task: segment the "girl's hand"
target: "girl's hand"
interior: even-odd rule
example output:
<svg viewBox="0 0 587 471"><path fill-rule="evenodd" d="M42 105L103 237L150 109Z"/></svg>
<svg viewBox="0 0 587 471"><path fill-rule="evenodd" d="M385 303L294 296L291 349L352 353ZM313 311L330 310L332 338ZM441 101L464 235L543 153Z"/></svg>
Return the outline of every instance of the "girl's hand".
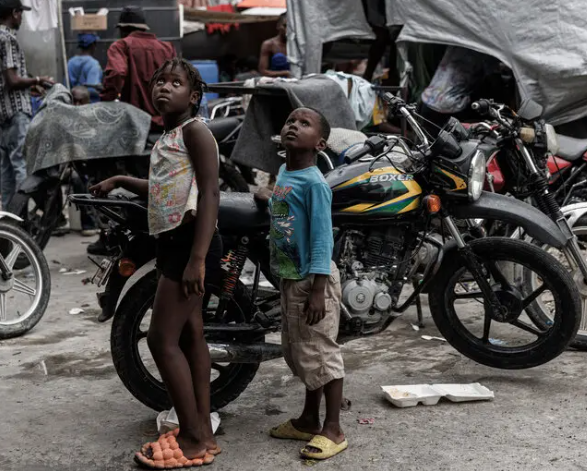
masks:
<svg viewBox="0 0 587 471"><path fill-rule="evenodd" d="M194 260L190 258L190 259L183 274L182 285L185 297L189 299L192 295L203 296L205 292L204 284L205 274L205 260Z"/></svg>
<svg viewBox="0 0 587 471"><path fill-rule="evenodd" d="M112 177L105 180L89 188L90 193L95 196L102 197L106 196L112 191L117 188L118 184L118 177Z"/></svg>

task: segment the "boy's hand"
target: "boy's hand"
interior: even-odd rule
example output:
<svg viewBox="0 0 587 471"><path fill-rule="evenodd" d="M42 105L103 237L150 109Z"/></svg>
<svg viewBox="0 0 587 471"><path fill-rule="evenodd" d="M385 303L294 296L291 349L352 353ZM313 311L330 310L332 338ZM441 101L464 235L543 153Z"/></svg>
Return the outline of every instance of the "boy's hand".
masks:
<svg viewBox="0 0 587 471"><path fill-rule="evenodd" d="M194 260L191 257L183 273L182 284L183 290L185 297L189 299L192 295L203 296L205 292L204 284L205 274L205 260L198 259Z"/></svg>
<svg viewBox="0 0 587 471"><path fill-rule="evenodd" d="M91 194L95 196L102 197L106 196L112 191L117 188L118 184L118 177L112 177L97 184L90 187L89 190Z"/></svg>
<svg viewBox="0 0 587 471"><path fill-rule="evenodd" d="M325 297L324 290L320 291L315 291L313 290L310 294L307 304L306 317L306 323L309 325L315 325L324 319L325 315Z"/></svg>

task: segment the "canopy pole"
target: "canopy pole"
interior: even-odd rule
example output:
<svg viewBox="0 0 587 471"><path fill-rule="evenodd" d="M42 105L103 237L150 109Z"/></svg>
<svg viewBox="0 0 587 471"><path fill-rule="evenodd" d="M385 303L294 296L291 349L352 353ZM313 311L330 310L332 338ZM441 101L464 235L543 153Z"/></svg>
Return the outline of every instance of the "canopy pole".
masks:
<svg viewBox="0 0 587 471"><path fill-rule="evenodd" d="M63 66L65 79L65 83L68 89L70 89L70 83L68 69L67 53L65 43L64 25L63 18L63 9L61 0L56 0L58 4L58 12L59 16L58 21L60 36L61 50L63 62Z"/></svg>

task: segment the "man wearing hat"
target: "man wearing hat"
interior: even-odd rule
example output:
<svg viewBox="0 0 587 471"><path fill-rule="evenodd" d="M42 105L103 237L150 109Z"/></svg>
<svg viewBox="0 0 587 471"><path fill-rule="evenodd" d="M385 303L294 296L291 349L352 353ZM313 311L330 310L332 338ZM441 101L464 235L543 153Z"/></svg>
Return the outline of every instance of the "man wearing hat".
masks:
<svg viewBox="0 0 587 471"><path fill-rule="evenodd" d="M80 53L68 60L68 72L70 81L70 85L72 89L80 86L87 87L90 94L90 99L92 103L99 101L99 92L94 88L89 85L97 85L102 83L103 72L99 62L94 58L97 42L100 38L96 35L91 33L78 34L78 45Z"/></svg>
<svg viewBox="0 0 587 471"><path fill-rule="evenodd" d="M21 25L23 12L32 9L23 5L20 0L0 0L0 174L2 206L6 208L17 187L26 177L26 165L23 155L23 146L32 115L30 90L33 86L54 82L48 77L41 77L29 78L27 73L25 57L15 34Z"/></svg>
<svg viewBox="0 0 587 471"><path fill-rule="evenodd" d="M103 101L112 101L118 98L122 101L129 103L153 115L152 124L152 131L163 131L163 121L153 107L149 85L150 80L155 71L167 60L176 56L175 47L170 43L161 41L153 34L149 32L150 28L146 23L144 11L141 7L124 7L121 14L118 26L122 38L111 45L108 51L108 59L103 82L104 89L101 95Z"/></svg>

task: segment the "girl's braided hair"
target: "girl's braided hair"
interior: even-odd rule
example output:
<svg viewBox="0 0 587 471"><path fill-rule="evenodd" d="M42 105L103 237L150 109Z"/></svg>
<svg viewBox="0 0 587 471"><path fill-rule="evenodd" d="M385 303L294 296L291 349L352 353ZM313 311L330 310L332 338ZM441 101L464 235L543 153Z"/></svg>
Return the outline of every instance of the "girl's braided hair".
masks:
<svg viewBox="0 0 587 471"><path fill-rule="evenodd" d="M150 88L152 89L154 85L164 72L171 66L171 71L178 67L182 68L185 72L188 78L189 85L192 92L197 92L199 96L197 104L193 107L192 115L194 116L198 113L201 103L203 95L207 90L207 85L203 80L199 71L189 62L182 58L176 57L166 61L153 75L150 81Z"/></svg>

